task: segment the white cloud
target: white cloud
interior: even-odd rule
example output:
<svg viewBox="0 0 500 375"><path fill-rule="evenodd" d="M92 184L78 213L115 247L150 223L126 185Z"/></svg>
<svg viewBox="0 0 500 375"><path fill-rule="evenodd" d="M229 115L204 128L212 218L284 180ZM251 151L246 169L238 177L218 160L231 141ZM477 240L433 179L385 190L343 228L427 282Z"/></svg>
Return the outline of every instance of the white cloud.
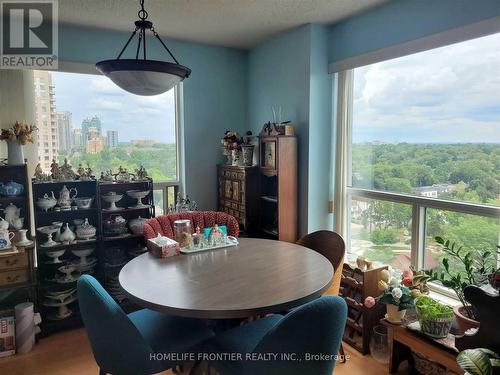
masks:
<svg viewBox="0 0 500 375"><path fill-rule="evenodd" d="M363 67L355 70L354 103L354 141L380 140L418 142L468 142L473 141L500 142L500 34L485 37Z"/></svg>

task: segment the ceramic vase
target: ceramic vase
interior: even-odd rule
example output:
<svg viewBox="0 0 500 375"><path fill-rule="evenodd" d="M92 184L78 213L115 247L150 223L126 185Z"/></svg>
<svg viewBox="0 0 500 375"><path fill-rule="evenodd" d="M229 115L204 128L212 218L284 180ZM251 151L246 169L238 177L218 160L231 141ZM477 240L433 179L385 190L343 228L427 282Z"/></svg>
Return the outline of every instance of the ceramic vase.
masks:
<svg viewBox="0 0 500 375"><path fill-rule="evenodd" d="M242 166L243 164L242 155L242 151L240 150L233 150L231 151L232 155L232 165L235 166Z"/></svg>
<svg viewBox="0 0 500 375"><path fill-rule="evenodd" d="M389 322L395 324L401 324L404 317L406 313L406 310L404 310L398 311L399 307L395 305L391 304L386 304L387 310L387 317L386 317Z"/></svg>
<svg viewBox="0 0 500 375"><path fill-rule="evenodd" d="M7 140L8 152L8 165L17 165L24 164L24 160L23 149L21 144L17 139L15 140Z"/></svg>
<svg viewBox="0 0 500 375"><path fill-rule="evenodd" d="M253 165L253 161L254 145L241 145L242 149L243 165L246 166L251 166Z"/></svg>
<svg viewBox="0 0 500 375"><path fill-rule="evenodd" d="M232 155L231 151L225 148L226 147L221 147L222 153L225 157L226 155L226 165L232 165Z"/></svg>

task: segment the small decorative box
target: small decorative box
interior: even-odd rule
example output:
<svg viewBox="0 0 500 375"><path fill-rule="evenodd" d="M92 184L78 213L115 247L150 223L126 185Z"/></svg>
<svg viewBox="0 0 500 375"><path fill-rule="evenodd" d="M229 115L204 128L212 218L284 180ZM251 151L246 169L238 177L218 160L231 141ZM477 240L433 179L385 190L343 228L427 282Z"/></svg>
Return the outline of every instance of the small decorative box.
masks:
<svg viewBox="0 0 500 375"><path fill-rule="evenodd" d="M147 246L150 252L154 255L158 257L164 258L172 256L176 256L180 255L180 248L179 243L167 237L162 236L158 235L156 238L147 240Z"/></svg>
<svg viewBox="0 0 500 375"><path fill-rule="evenodd" d="M5 317L0 319L0 357L3 357L15 354L15 334L14 317Z"/></svg>

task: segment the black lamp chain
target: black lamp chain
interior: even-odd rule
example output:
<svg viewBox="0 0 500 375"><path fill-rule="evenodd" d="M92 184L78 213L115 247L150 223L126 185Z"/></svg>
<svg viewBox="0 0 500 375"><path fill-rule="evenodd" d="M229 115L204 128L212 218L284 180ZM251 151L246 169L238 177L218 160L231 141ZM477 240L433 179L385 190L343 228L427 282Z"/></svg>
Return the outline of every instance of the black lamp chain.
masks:
<svg viewBox="0 0 500 375"><path fill-rule="evenodd" d="M116 59L120 59L120 58L138 31L139 31L139 36L138 43L136 51L136 59L140 58L139 57L140 50L142 42L143 52L143 59L146 60L146 28L150 28L153 34L159 41L166 50L173 60L179 65L178 61L170 50L162 40L150 22L148 20L149 26L145 26L144 22L148 17L148 13L144 7L144 0L139 0L141 8L138 13L139 18L143 22L141 26L137 26ZM137 21L136 24L137 25L139 21Z"/></svg>

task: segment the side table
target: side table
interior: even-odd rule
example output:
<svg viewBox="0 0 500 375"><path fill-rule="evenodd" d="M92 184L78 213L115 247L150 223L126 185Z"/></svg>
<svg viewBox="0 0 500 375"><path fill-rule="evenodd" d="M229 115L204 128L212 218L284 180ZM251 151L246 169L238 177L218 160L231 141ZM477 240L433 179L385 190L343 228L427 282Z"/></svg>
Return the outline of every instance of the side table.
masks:
<svg viewBox="0 0 500 375"><path fill-rule="evenodd" d="M410 331L403 326L392 324L383 319L379 322L388 328L389 354L389 372L393 373L397 372L400 364L403 360L408 360L411 366L414 367L414 361L412 352L431 361L438 363L443 366L448 370L457 374L463 374L463 370L461 370L456 361L457 354L436 343L431 339Z"/></svg>

